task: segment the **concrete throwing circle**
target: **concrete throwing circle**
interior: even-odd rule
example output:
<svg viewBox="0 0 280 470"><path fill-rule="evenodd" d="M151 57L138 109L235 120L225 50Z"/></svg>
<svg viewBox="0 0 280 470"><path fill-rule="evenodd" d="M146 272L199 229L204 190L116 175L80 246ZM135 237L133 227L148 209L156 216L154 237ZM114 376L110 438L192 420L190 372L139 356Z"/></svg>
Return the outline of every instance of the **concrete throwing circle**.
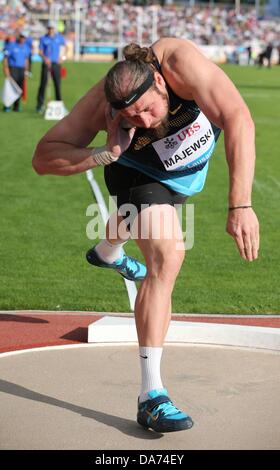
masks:
<svg viewBox="0 0 280 470"><path fill-rule="evenodd" d="M137 396L139 391L140 371L137 345L107 345L33 351L3 356L0 361L0 414L1 418L0 449L48 449L124 450L137 449L145 450L232 449L280 449L280 352L216 346L190 345L165 345L162 363L162 377L172 399L177 406L191 415L195 423L191 430L162 435L142 429L135 421Z"/></svg>

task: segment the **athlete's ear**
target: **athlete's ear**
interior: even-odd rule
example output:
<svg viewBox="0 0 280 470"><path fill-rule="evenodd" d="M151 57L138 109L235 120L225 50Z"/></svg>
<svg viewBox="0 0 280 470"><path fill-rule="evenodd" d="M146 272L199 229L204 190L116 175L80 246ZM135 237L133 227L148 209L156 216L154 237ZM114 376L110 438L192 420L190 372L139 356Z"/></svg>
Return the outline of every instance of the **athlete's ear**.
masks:
<svg viewBox="0 0 280 470"><path fill-rule="evenodd" d="M163 86L165 85L165 82L163 77L159 72L155 71L154 74L154 80L156 84Z"/></svg>
<svg viewBox="0 0 280 470"><path fill-rule="evenodd" d="M166 90L166 86L165 81L163 77L159 72L155 72L154 75L154 82L156 86L159 90L160 92L164 93Z"/></svg>

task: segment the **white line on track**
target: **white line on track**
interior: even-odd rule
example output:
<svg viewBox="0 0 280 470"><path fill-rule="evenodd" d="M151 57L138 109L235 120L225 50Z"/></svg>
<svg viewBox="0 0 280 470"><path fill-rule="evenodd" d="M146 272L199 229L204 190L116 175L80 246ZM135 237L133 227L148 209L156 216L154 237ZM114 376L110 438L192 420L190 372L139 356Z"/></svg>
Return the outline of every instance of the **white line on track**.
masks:
<svg viewBox="0 0 280 470"><path fill-rule="evenodd" d="M0 310L0 315L52 315L57 316L61 315L70 316L115 316L122 317L120 316L130 317L134 317L133 313L125 312L95 312L73 311L57 311L35 310L37 311L29 310L22 310L9 311ZM187 317L224 318L280 318L280 310L279 314L271 313L261 314L257 315L253 315L249 313L239 314L218 314L214 313L210 314L198 313L172 313L172 316Z"/></svg>
<svg viewBox="0 0 280 470"><path fill-rule="evenodd" d="M34 353L52 351L58 351L74 349L89 348L105 348L134 346L138 346L138 342L112 342L108 343L98 343L82 344L60 345L49 346L33 348L11 351L0 353L0 359L9 357L17 355L21 355L27 353ZM259 352L271 354L280 355L279 351L271 349L266 349L241 346L237 346L220 344L192 343L181 343L165 342L163 346L182 347L189 347L196 348L194 347L216 348L245 350L249 350L253 352Z"/></svg>

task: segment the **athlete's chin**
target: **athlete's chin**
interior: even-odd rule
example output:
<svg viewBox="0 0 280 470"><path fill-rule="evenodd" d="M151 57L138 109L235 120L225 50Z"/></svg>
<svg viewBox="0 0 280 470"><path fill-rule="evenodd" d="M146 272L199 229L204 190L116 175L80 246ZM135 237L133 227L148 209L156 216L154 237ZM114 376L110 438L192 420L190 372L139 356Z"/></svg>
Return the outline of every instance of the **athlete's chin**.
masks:
<svg viewBox="0 0 280 470"><path fill-rule="evenodd" d="M160 118L154 121L150 127L154 128L165 127L166 127L168 120L168 110L167 112L163 114Z"/></svg>
<svg viewBox="0 0 280 470"><path fill-rule="evenodd" d="M151 128L156 128L160 126L161 126L162 122L162 120L158 120L160 121L156 121L156 122L151 124L150 127Z"/></svg>

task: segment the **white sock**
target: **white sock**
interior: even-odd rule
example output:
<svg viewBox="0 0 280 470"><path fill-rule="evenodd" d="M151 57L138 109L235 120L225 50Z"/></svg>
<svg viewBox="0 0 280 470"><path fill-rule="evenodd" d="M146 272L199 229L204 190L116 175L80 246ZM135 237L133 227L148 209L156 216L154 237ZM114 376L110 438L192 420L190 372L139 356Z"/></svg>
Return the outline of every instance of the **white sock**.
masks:
<svg viewBox="0 0 280 470"><path fill-rule="evenodd" d="M164 389L161 379L160 368L161 359L163 348L159 347L139 347L139 351L141 368L142 381L139 400L141 402L145 401L149 399L148 392L155 389Z"/></svg>
<svg viewBox="0 0 280 470"><path fill-rule="evenodd" d="M95 248L96 251L101 260L106 262L108 263L112 263L116 261L118 259L122 257L122 249L126 241L121 243L112 244L106 239L104 239L97 244Z"/></svg>

